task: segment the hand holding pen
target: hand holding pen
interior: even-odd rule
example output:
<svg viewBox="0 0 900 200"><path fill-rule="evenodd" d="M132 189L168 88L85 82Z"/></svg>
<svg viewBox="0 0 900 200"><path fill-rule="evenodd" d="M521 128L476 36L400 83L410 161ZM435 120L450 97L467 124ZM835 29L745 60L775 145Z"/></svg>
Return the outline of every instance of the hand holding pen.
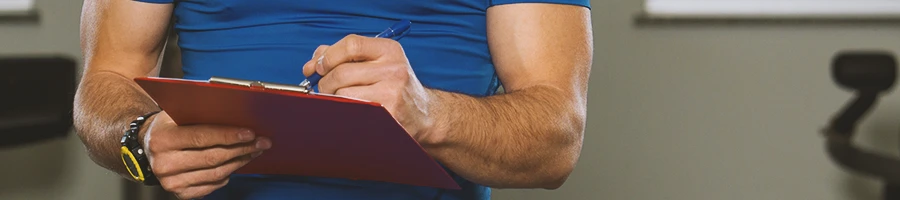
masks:
<svg viewBox="0 0 900 200"><path fill-rule="evenodd" d="M401 45L396 41L409 27L409 21L404 20L384 32L375 38L355 35L350 35L330 46L324 45L319 47L312 59L305 64L303 70L304 74L310 77L305 86L317 86L319 94L332 94L366 100L378 103L385 107L413 138L417 140L428 139L426 134L419 134L431 129L433 119L427 114L437 92L433 92L423 86L415 75ZM393 38L388 40L378 38Z"/></svg>
<svg viewBox="0 0 900 200"><path fill-rule="evenodd" d="M401 20L400 22L396 23L382 32L375 36L375 38L390 38L396 41L402 38L411 26L411 21L407 20ZM323 75L319 74L321 72L317 72L310 75L305 81L301 82L300 86L308 90L306 91L311 91L317 86ZM322 65L323 60L325 56L316 55L317 59L316 60L317 65Z"/></svg>

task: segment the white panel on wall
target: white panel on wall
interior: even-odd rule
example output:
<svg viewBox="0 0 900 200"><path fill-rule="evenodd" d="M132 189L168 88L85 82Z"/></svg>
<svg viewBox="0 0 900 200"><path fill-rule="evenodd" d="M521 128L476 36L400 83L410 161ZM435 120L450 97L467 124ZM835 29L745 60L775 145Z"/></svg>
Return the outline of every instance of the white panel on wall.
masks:
<svg viewBox="0 0 900 200"><path fill-rule="evenodd" d="M0 0L0 12L28 12L33 10L34 8L34 0Z"/></svg>
<svg viewBox="0 0 900 200"><path fill-rule="evenodd" d="M832 18L839 17L900 17L900 1L896 0L646 0L644 10L650 16L669 16L674 17L683 16L706 17L826 17Z"/></svg>

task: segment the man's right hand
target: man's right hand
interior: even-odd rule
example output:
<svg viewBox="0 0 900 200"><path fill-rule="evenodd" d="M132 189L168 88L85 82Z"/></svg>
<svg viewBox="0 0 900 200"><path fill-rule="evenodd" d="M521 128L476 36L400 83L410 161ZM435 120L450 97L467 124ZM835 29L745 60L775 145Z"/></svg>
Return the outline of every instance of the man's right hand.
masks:
<svg viewBox="0 0 900 200"><path fill-rule="evenodd" d="M180 199L200 198L228 184L229 177L233 172L246 164L271 146L271 142L268 138L257 137L250 130L230 127L205 125L179 126L174 122L166 112L161 112L150 119L152 120L144 135L144 146L148 152L152 169L164 189L175 194Z"/></svg>

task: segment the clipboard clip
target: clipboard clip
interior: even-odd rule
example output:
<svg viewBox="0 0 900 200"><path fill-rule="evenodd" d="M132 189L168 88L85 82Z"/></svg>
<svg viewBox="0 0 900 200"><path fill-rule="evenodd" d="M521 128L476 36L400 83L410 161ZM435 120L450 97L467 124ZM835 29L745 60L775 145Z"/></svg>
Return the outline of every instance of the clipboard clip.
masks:
<svg viewBox="0 0 900 200"><path fill-rule="evenodd" d="M211 77L208 81L211 83L244 86L252 88L268 89L277 90L297 92L308 94L310 94L312 90L311 90L306 87L290 85L279 84L273 83L269 83L257 81L253 81L234 79L218 77Z"/></svg>

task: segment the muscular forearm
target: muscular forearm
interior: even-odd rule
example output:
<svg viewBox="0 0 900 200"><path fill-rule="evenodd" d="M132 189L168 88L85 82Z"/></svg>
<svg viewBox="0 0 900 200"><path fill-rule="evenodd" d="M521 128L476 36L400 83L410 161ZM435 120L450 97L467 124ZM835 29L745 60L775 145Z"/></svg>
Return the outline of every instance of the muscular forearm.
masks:
<svg viewBox="0 0 900 200"><path fill-rule="evenodd" d="M129 79L124 76L111 72L96 72L86 74L83 78L75 99L74 112L75 126L79 136L85 145L92 160L101 166L116 172L124 176L129 177L128 173L124 167L119 154L120 140L128 124L137 117L159 109L152 100L148 97Z"/></svg>
<svg viewBox="0 0 900 200"><path fill-rule="evenodd" d="M455 172L474 182L498 188L557 188L563 183L575 164L580 150L585 118L582 105L574 100L569 100L562 90L547 86L535 86L506 94L483 98L475 98L459 94L432 90L430 92L434 98L430 111L435 124L423 137L423 145L428 152Z"/></svg>

